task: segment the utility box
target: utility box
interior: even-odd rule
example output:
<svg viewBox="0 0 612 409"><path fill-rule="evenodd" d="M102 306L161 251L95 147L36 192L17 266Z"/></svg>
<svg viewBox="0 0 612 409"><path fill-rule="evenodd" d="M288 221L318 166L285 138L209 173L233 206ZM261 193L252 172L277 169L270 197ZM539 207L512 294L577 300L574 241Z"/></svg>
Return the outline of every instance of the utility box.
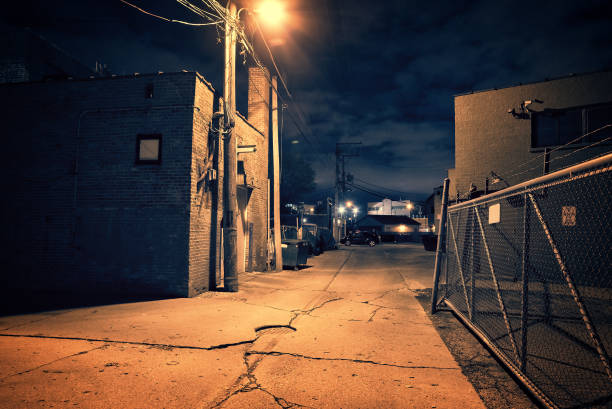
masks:
<svg viewBox="0 0 612 409"><path fill-rule="evenodd" d="M308 243L304 241L300 240L288 239L284 239L281 244L282 250L282 261L284 267L291 267L295 270L298 270L300 265L303 265L307 263L308 253Z"/></svg>

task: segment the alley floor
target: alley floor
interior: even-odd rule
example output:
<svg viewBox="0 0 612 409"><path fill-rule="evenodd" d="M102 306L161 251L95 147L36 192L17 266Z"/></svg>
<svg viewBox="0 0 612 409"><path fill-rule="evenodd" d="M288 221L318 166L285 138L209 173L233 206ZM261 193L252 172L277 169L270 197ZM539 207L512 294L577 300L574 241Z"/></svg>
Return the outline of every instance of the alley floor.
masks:
<svg viewBox="0 0 612 409"><path fill-rule="evenodd" d="M483 408L496 401L477 391L464 374L470 372L458 364L418 300L419 290L430 287L434 255L415 244L384 244L373 248L362 246L343 247L310 259L307 268L276 273L251 273L240 276L240 291L236 293L209 292L190 299L171 299L85 307L0 317L0 401L3 408L57 407L108 408L460 408ZM523 395L518 407L531 404ZM489 356L487 365L496 366Z"/></svg>

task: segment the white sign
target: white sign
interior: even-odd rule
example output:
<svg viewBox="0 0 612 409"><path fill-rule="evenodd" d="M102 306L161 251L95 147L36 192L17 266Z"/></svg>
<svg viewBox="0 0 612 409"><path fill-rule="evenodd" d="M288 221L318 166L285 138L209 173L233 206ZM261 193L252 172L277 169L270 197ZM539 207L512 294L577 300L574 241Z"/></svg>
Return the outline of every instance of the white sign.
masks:
<svg viewBox="0 0 612 409"><path fill-rule="evenodd" d="M500 204L498 203L493 205L489 206L489 224L493 224L501 222L500 221Z"/></svg>

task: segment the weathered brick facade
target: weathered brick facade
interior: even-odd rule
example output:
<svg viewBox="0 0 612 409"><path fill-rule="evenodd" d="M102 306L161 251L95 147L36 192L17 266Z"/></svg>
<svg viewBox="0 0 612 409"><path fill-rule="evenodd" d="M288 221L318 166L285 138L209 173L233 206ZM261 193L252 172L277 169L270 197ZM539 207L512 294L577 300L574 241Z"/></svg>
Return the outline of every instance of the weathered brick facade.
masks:
<svg viewBox="0 0 612 409"><path fill-rule="evenodd" d="M5 136L2 188L6 198L3 202L3 245L6 256L2 279L4 288L90 292L108 291L133 294L139 293L182 296L193 296L214 286L218 266L222 210L221 192L223 169L220 135L210 128L217 104L214 90L197 72L176 73L0 85ZM236 130L240 144L258 144L257 154L245 154L245 167L254 187L247 209L248 221L253 223L254 270L265 269L266 228L267 188L267 138L239 117ZM161 163L140 165L136 160L138 135L161 135ZM206 169L210 152L217 180L197 181Z"/></svg>
<svg viewBox="0 0 612 409"><path fill-rule="evenodd" d="M546 109L564 109L612 102L612 71L578 75L529 84L456 96L454 101L455 107L455 168L449 170L450 188L450 199L454 198L457 192L465 194L473 182L479 190L484 190L485 178L493 171L512 185L542 175L543 161L535 158L543 155L543 148L532 148L532 123L529 114L522 118L514 116L507 111L513 108L518 111L521 102L538 99L543 103L532 103L531 108L538 111ZM599 145L570 155L571 150L561 149L551 153L550 172L584 160L609 150L609 147ZM496 184L495 189L507 187L505 183ZM531 159L529 166L518 167Z"/></svg>

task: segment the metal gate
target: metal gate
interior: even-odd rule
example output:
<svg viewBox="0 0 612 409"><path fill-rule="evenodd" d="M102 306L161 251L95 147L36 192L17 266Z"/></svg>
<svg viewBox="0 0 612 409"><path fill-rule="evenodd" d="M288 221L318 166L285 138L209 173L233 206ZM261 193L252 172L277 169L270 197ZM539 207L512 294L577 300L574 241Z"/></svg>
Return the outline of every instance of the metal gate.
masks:
<svg viewBox="0 0 612 409"><path fill-rule="evenodd" d="M432 303L433 310L443 304L451 308L490 348L498 357L548 408L612 407L612 373L609 354L612 346L612 154L586 163L529 181L502 191L448 207L446 233L439 247Z"/></svg>

